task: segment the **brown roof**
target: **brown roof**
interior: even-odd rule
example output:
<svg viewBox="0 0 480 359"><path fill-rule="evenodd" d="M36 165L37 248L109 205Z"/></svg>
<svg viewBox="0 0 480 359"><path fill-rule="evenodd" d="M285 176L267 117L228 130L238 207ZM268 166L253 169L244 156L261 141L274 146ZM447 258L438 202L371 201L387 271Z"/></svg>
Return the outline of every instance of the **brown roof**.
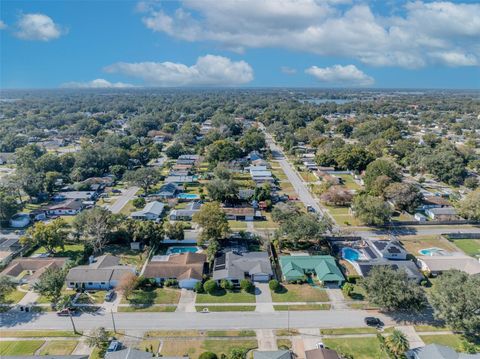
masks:
<svg viewBox="0 0 480 359"><path fill-rule="evenodd" d="M6 275L16 277L24 271L32 271L33 273L29 276L29 280L35 279L39 277L47 268L62 268L69 259L61 257L59 258L19 258L12 261L0 274L1 275Z"/></svg>
<svg viewBox="0 0 480 359"><path fill-rule="evenodd" d="M320 348L320 349L307 350L305 353L306 359L340 359L340 357L337 353L336 351L330 349Z"/></svg>
<svg viewBox="0 0 480 359"><path fill-rule="evenodd" d="M177 280L188 279L196 279L201 280L204 272L204 265L207 258L205 254L197 253L182 253L168 256L168 260L162 261L153 261L147 264L143 275L147 278L176 278Z"/></svg>
<svg viewBox="0 0 480 359"><path fill-rule="evenodd" d="M251 207L236 207L234 208L223 208L223 210L227 215L244 216L253 216L255 213L254 209Z"/></svg>
<svg viewBox="0 0 480 359"><path fill-rule="evenodd" d="M450 206L451 204L449 200L445 198L438 196L428 196L424 198L424 203L429 204L444 206Z"/></svg>

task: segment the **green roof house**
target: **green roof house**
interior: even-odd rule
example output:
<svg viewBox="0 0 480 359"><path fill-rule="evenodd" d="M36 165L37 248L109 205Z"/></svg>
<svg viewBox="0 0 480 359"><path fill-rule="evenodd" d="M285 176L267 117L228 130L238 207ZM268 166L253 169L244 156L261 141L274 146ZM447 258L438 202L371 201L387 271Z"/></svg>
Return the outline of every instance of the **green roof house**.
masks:
<svg viewBox="0 0 480 359"><path fill-rule="evenodd" d="M301 256L280 256L279 259L283 277L287 281L301 280L306 275L310 274L315 275L320 282L327 284L336 284L340 285L345 281L341 271L337 266L335 260L332 256L327 255L311 256L303 255Z"/></svg>

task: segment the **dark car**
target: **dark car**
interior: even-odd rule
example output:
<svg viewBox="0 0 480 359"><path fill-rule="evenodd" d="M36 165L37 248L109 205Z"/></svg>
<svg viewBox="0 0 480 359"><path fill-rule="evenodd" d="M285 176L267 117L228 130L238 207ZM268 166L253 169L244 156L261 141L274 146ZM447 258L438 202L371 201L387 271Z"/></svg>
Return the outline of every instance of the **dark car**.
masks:
<svg viewBox="0 0 480 359"><path fill-rule="evenodd" d="M110 192L114 193L118 193L116 194L121 193L121 190L117 189L112 189L113 190Z"/></svg>
<svg viewBox="0 0 480 359"><path fill-rule="evenodd" d="M115 295L115 291L114 290L110 290L107 292L106 293L104 297L105 301L109 302L112 301Z"/></svg>
<svg viewBox="0 0 480 359"><path fill-rule="evenodd" d="M121 344L120 342L116 340L112 340L109 345L107 349L107 352L113 352L117 351L121 349Z"/></svg>
<svg viewBox="0 0 480 359"><path fill-rule="evenodd" d="M366 317L364 320L365 324L369 326L379 327L384 325L383 324L379 318L373 317Z"/></svg>

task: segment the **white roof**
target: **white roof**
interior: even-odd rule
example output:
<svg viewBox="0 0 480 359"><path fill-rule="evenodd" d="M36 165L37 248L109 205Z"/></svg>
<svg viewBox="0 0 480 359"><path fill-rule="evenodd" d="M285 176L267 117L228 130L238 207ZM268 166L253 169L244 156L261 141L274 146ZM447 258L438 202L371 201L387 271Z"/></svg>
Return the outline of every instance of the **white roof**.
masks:
<svg viewBox="0 0 480 359"><path fill-rule="evenodd" d="M455 254L451 255L425 256L418 256L417 259L421 261L428 267L430 271L435 272L443 271L453 269L457 269L465 272L472 275L475 274L480 273L480 263L477 259L461 254Z"/></svg>
<svg viewBox="0 0 480 359"><path fill-rule="evenodd" d="M165 205L162 203L158 201L154 201L147 203L145 207L140 211L134 212L133 211L132 216L135 216L149 214L153 214L159 216L161 215L164 209Z"/></svg>

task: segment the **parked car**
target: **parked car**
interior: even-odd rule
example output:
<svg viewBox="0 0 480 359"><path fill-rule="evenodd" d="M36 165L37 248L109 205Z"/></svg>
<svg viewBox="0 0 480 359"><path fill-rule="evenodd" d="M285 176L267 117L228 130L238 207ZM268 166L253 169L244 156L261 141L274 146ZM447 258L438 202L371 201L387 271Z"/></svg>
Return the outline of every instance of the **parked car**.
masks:
<svg viewBox="0 0 480 359"><path fill-rule="evenodd" d="M316 211L314 207L310 205L306 205L308 206L306 207L308 212L315 213Z"/></svg>
<svg viewBox="0 0 480 359"><path fill-rule="evenodd" d="M369 326L372 326L379 327L383 326L383 322L378 318L374 317L366 317L364 320L365 324Z"/></svg>
<svg viewBox="0 0 480 359"><path fill-rule="evenodd" d="M115 193L117 194L122 193L121 190L117 189L111 189L113 190L110 192Z"/></svg>
<svg viewBox="0 0 480 359"><path fill-rule="evenodd" d="M112 301L115 295L115 291L114 290L110 290L105 293L104 300L108 302Z"/></svg>
<svg viewBox="0 0 480 359"><path fill-rule="evenodd" d="M316 346L316 349L321 349L325 348L325 346L323 342L317 342L315 346Z"/></svg>
<svg viewBox="0 0 480 359"><path fill-rule="evenodd" d="M75 315L77 312L76 308L67 308L60 310L55 313L59 316L66 316Z"/></svg>
<svg viewBox="0 0 480 359"><path fill-rule="evenodd" d="M120 342L116 340L112 340L109 345L107 349L107 352L114 352L119 350L120 348L121 350L121 344Z"/></svg>

